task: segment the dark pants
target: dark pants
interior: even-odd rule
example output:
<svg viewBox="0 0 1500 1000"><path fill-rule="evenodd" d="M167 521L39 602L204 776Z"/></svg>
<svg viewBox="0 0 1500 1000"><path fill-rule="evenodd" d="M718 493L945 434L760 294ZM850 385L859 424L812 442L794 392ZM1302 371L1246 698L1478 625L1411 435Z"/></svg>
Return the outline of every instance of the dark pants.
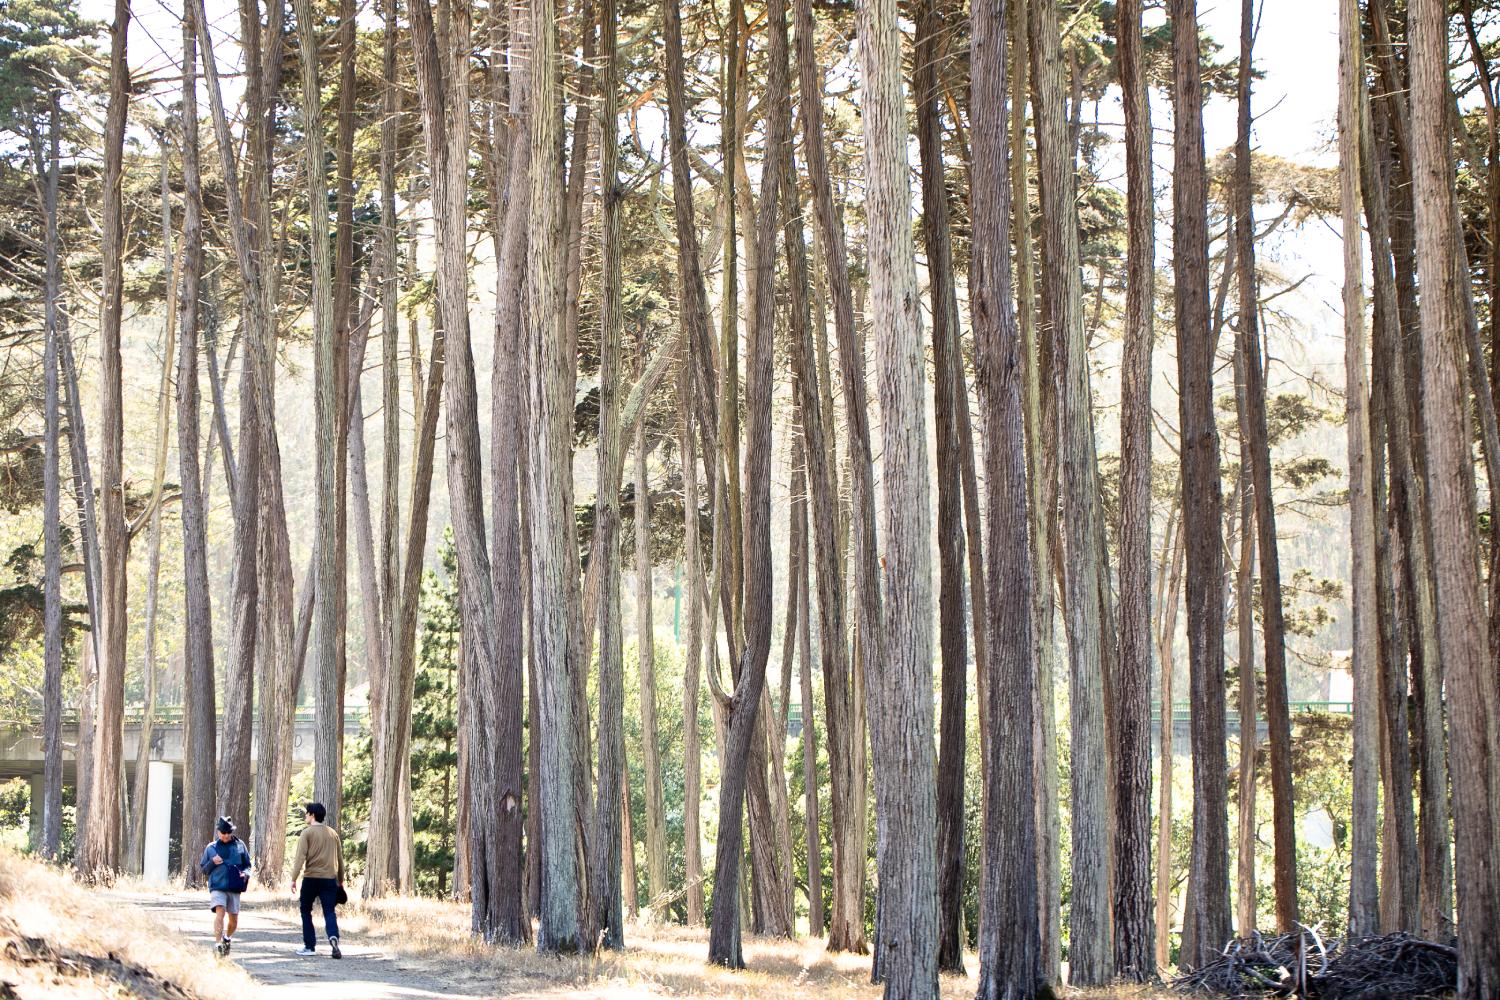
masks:
<svg viewBox="0 0 1500 1000"><path fill-rule="evenodd" d="M317 900L321 902L327 936L331 939L339 936L336 916L337 882L333 878L303 878L299 898L304 946L310 950L315 949L316 939L312 915L313 902Z"/></svg>

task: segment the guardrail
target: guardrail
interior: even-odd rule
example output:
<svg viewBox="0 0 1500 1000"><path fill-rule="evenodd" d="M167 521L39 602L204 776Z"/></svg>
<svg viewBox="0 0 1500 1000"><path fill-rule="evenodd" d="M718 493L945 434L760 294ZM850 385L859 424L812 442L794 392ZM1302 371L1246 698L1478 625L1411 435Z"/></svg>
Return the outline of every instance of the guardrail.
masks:
<svg viewBox="0 0 1500 1000"><path fill-rule="evenodd" d="M181 725L184 721L184 706L158 706L154 712L154 724L159 725ZM369 706L362 704L345 705L344 713L346 727L352 722L362 724L369 719ZM125 706L123 722L126 726L143 724L146 714L144 705L137 704ZM310 705L297 708L294 718L295 723L309 723L315 720L316 712ZM38 718L0 720L0 727L40 726L42 720ZM62 722L64 726L76 726L80 723L78 709L64 709ZM216 713L216 725L222 725L223 713ZM257 722L260 714L255 713L254 717Z"/></svg>

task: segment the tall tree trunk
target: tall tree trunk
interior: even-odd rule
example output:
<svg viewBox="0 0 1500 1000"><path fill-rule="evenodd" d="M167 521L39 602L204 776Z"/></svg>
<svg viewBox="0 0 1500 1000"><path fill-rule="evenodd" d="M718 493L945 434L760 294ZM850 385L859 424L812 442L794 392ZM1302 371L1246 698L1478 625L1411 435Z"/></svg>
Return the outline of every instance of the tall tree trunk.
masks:
<svg viewBox="0 0 1500 1000"><path fill-rule="evenodd" d="M1299 920L1296 886L1296 843L1291 761L1291 728L1287 686L1284 617L1270 449L1267 426L1267 393L1258 320L1258 284L1255 267L1255 230L1250 142L1254 28L1253 0L1242 0L1238 84L1238 122L1234 181L1237 286L1239 294L1237 338L1244 368L1246 419L1242 432L1247 442L1260 571L1265 669L1264 708L1268 726L1273 814L1274 884L1278 928L1283 934L1295 929Z"/></svg>
<svg viewBox="0 0 1500 1000"><path fill-rule="evenodd" d="M1139 0L1124 0L1119 6L1115 35L1119 46L1119 76L1125 96L1125 170L1127 177L1127 253L1125 285L1125 357L1122 361L1121 444L1121 532L1119 536L1121 592L1118 675L1115 680L1116 785L1115 796L1115 971L1123 978L1143 983L1158 971L1152 946L1151 825L1151 356L1154 345L1155 283L1157 279L1157 206L1152 185L1151 106L1143 60Z"/></svg>
<svg viewBox="0 0 1500 1000"><path fill-rule="evenodd" d="M1419 830L1421 932L1441 939L1453 935L1453 881L1450 828L1448 740L1443 715L1443 671L1437 624L1435 525L1431 524L1425 423L1422 416L1423 357L1416 285L1416 258L1409 107L1397 95L1407 93L1407 79L1397 58L1386 15L1378 0L1371 0L1369 22L1374 41L1372 47L1383 92L1371 107L1388 140L1381 160L1387 164L1392 202L1390 217L1391 246L1403 345L1400 352L1407 393L1404 400L1410 427L1410 456L1416 490L1411 493L1412 521L1408 571L1417 600L1416 642L1411 655L1420 783L1421 822Z"/></svg>
<svg viewBox="0 0 1500 1000"><path fill-rule="evenodd" d="M156 450L153 471L148 534L149 545L143 668L145 693L144 714L137 741L137 753L132 777L126 867L138 875L143 869L150 752L155 721L158 675L157 660L157 630L160 590L161 548L161 513L171 416L172 368L177 336L177 281L182 263L174 248L171 223L169 150L163 134L161 158L162 225L165 271L169 275L165 340L158 394Z"/></svg>
<svg viewBox="0 0 1500 1000"><path fill-rule="evenodd" d="M1014 110L1010 118L1011 234L1016 260L1016 311L1025 368L1022 392L1028 468L1028 512L1032 559L1033 600L1032 621L1036 683L1034 689L1034 788L1037 814L1038 918L1044 980L1061 981L1061 859L1054 665L1056 656L1053 558L1056 503L1056 450L1044 428L1056 422L1056 393L1050 377L1050 361L1037 337L1034 257L1028 187L1028 151L1025 108L1029 86L1028 0L1015 0L1007 15L1011 29L1010 96Z"/></svg>
<svg viewBox="0 0 1500 1000"><path fill-rule="evenodd" d="M834 206L822 102L811 98L824 92L815 45L811 0L795 0L797 58L803 143L835 325L849 445L850 525L857 642L867 662L879 658L881 610L880 579L877 569L873 463L863 349L857 335L844 228ZM865 951L863 919L866 854L866 769L864 705L859 663L849 660L842 612L844 580L836 576L826 589L840 594L836 617L823 603L824 576L842 565L841 559L831 559L820 544L818 549L820 612L830 773L833 838L833 879L829 950ZM819 533L817 502L822 485L813 468L814 531Z"/></svg>
<svg viewBox="0 0 1500 1000"><path fill-rule="evenodd" d="M1118 69L1126 122L1127 220L1126 336L1122 372L1119 562L1120 601L1117 675L1114 682L1116 768L1113 907L1115 971L1122 978L1143 982L1156 974L1151 881L1151 784L1150 701L1152 669L1151 596L1152 355L1154 344L1155 226L1151 113L1142 48L1140 0L1123 0L1117 10Z"/></svg>
<svg viewBox="0 0 1500 1000"><path fill-rule="evenodd" d="M820 938L824 933L825 919L822 867L823 855L820 828L819 782L817 764L817 738L814 707L815 699L812 676L810 557L806 466L795 480L800 488L794 498L793 516L796 520L796 535L800 542L802 571L797 582L796 611L798 618L798 655L800 686L804 800L804 842L807 876L807 894L809 935ZM804 398L802 406L814 405Z"/></svg>
<svg viewBox="0 0 1500 1000"><path fill-rule="evenodd" d="M181 285L177 301L180 314L177 384L178 446L184 569L184 775L181 829L183 843L192 847L212 840L214 815L213 768L215 757L215 684L211 602L207 572L206 504L204 480L211 477L212 468L199 469L199 437L198 341L203 250L203 222L197 100L197 47L194 3L187 3L182 28L184 80L181 117L183 129L182 159L184 192ZM189 851L183 851L182 871L188 884L197 884L203 878Z"/></svg>
<svg viewBox="0 0 1500 1000"><path fill-rule="evenodd" d="M1173 28L1173 94L1175 110L1173 252L1184 501L1184 529L1187 533L1187 593L1193 756L1193 826L1187 922L1180 965L1194 969L1215 957L1230 933L1227 824L1222 555L1222 508L1218 441L1213 398L1214 338L1209 316L1206 193L1202 115L1203 95L1195 0L1172 0L1170 11Z"/></svg>
<svg viewBox="0 0 1500 1000"><path fill-rule="evenodd" d="M120 865L121 823L119 812L127 619L126 587L128 542L124 507L122 357L121 348L124 236L123 151L130 96L130 75L127 60L127 40L131 15L131 0L116 0L110 58L109 97L104 136L104 175L101 250L103 265L100 331L100 542L99 617L94 627L99 630L99 713L93 745L93 776L89 804L90 822L84 831L78 866L85 876L115 871Z"/></svg>
<svg viewBox="0 0 1500 1000"><path fill-rule="evenodd" d="M380 221L379 242L382 363L382 493L379 565L380 614L385 660L380 674L389 692L398 665L401 559L399 547L400 473L400 389L398 300L401 276L397 245L397 218L395 201L396 135L401 112L395 0L385 0L382 12L384 20L382 110L379 153ZM368 829L367 860L376 877L366 881L377 892L386 880L399 877L400 863L379 863L376 854L383 852L395 860L386 831L391 825L389 816L377 831L373 811L375 795L372 788L372 815ZM377 779L385 774L385 723L375 718ZM389 713L384 691L380 698L381 713ZM381 839L380 851L374 851L376 839Z"/></svg>
<svg viewBox="0 0 1500 1000"><path fill-rule="evenodd" d="M534 245L528 256L527 278L530 314L530 459L532 668L538 676L539 705L531 724L540 727L541 768L532 778L539 783L542 840L541 913L537 947L545 951L571 952L585 946L578 928L579 873L574 850L575 804L572 792L573 765L571 671L579 667L568 663L567 560L577 558L568 549L567 524L573 511L564 509L573 405L567 393L569 365L563 327L562 285L564 278L558 177L560 128L557 83L553 69L558 59L554 0L530 0L531 64L544 70L533 74L531 84L530 235Z"/></svg>
<svg viewBox="0 0 1500 1000"><path fill-rule="evenodd" d="M682 316L686 334L686 355L690 360L680 382L685 528L690 594L689 630L684 687L684 813L688 924L700 924L705 919L699 813L701 762L698 729L698 699L703 617L698 591L702 578L697 477L696 433L702 433L712 503L714 454L709 437L717 428L716 386L712 360L713 348L692 196L692 176L688 163L685 120L686 104L680 4L675 0L663 0L669 142L672 172L674 221L678 244L678 269ZM708 641L717 643L711 627Z"/></svg>
<svg viewBox="0 0 1500 1000"><path fill-rule="evenodd" d="M765 681L771 630L770 458L775 302L774 264L784 158L772 154L763 167L759 216L754 237L756 273L751 284L752 313L746 371L746 404L747 426L744 478L745 641L735 652L738 663L732 696L724 700L728 723L721 769L720 807L715 868L715 885L709 947L709 962L733 968L743 968L738 910L743 833L742 820L753 736ZM767 14L770 33L768 83L766 93L769 149L775 150L788 141L788 116L781 108L789 99L785 0L770 0Z"/></svg>
<svg viewBox="0 0 1500 1000"><path fill-rule="evenodd" d="M326 211L328 192L325 143L321 121L321 91L318 70L318 42L311 0L296 0L305 141L305 165L309 205L315 206L310 230L315 399L315 490L317 495L314 535L317 586L314 601L312 647L316 695L317 728L313 794L328 810L328 823L337 827L342 795L342 717L343 681L339 652L343 605L346 599L339 529L344 498L338 488L339 386L333 294L333 270Z"/></svg>
<svg viewBox="0 0 1500 1000"><path fill-rule="evenodd" d="M1459 995L1486 1000L1500 995L1500 843L1493 837L1500 780L1497 770L1496 678L1489 660L1481 587L1474 573L1477 517L1470 454L1471 430L1461 394L1464 348L1460 339L1468 275L1456 273L1454 248L1459 240L1449 194L1453 173L1446 121L1448 55L1445 5L1428 0L1414 0L1409 9L1417 257L1425 291L1420 302L1423 365L1422 396L1430 490L1427 497L1432 525L1438 607L1445 609L1438 622L1441 654L1451 692L1454 787L1464 792L1454 796L1455 879L1457 889L1460 944ZM1343 11L1341 38L1353 47L1353 9Z"/></svg>
<svg viewBox="0 0 1500 1000"><path fill-rule="evenodd" d="M61 850L62 793L63 789L62 690L64 640L61 592L61 414L59 365L60 341L63 335L60 248L58 225L58 182L60 166L60 96L56 88L48 94L48 131L45 157L44 212L46 223L45 239L44 372L44 517L43 535L44 579L43 782L42 821L38 851L44 859L57 860ZM36 170L43 172L42 144L39 135L35 141Z"/></svg>
<svg viewBox="0 0 1500 1000"><path fill-rule="evenodd" d="M687 920L688 926L701 926L704 919L704 906L700 806L701 798L700 695L703 637L703 616L699 593L702 584L701 543L699 538L700 502L698 482L696 430L694 426L692 376L685 365L679 378L679 430L683 485L688 598L687 639L684 656L683 720L684 734L684 853Z"/></svg>
<svg viewBox="0 0 1500 1000"><path fill-rule="evenodd" d="M933 737L930 545L931 523L923 386L925 366L910 214L906 124L896 0L867 0L859 9L872 310L883 321L875 326L877 377L881 406L885 496L883 561L886 629L882 654L871 660L872 676L867 689L877 801L877 863L881 882L876 965L888 998L937 996L936 809L931 753Z"/></svg>
<svg viewBox="0 0 1500 1000"><path fill-rule="evenodd" d="M652 609L652 563L650 547L650 521L651 503L648 470L648 445L644 420L636 424L635 445L635 497L634 522L637 587L637 639L639 706L642 731L645 792L647 879L649 898L654 903L666 894L666 837L661 768L660 734L657 719L654 640L654 617ZM642 342L638 364L643 376L646 365L645 346Z"/></svg>
<svg viewBox="0 0 1500 1000"><path fill-rule="evenodd" d="M1105 680L1099 609L1102 601L1097 472L1095 467L1086 335L1082 310L1074 171L1066 129L1058 15L1054 0L1034 0L1030 10L1040 188L1042 196L1045 278L1051 330L1059 363L1056 372L1060 419L1056 431L1062 457L1067 629L1070 667L1072 860L1073 882L1070 913L1070 983L1083 987L1107 984L1113 973L1112 914L1110 904L1110 826L1104 694Z"/></svg>
<svg viewBox="0 0 1500 1000"><path fill-rule="evenodd" d="M1161 709L1159 740L1159 787L1157 822L1155 959L1159 969L1170 965L1171 908L1174 745L1174 689L1176 623L1185 552L1185 532L1178 517L1181 504L1180 491L1169 520L1158 579L1158 604L1160 620L1157 636L1158 659L1161 665L1160 703Z"/></svg>
<svg viewBox="0 0 1500 1000"><path fill-rule="evenodd" d="M1248 940L1257 930L1256 865L1256 759L1258 750L1257 715L1257 673L1254 662L1254 616L1253 609L1254 553L1251 533L1254 527L1254 512L1251 494L1245 377L1245 362L1242 350L1236 356L1235 375L1240 444L1240 472L1238 490L1240 536L1235 591L1236 598L1239 747L1238 774L1238 808L1236 838L1236 936Z"/></svg>
<svg viewBox="0 0 1500 1000"><path fill-rule="evenodd" d="M1355 726L1352 861L1349 910L1349 933L1354 939L1378 932L1377 847L1378 840L1379 670L1369 409L1369 385L1366 372L1361 237L1358 203L1359 78L1362 74L1357 8L1348 0L1340 4L1340 55L1339 92L1341 209L1344 237L1344 321L1352 566L1353 666L1355 689Z"/></svg>
<svg viewBox="0 0 1500 1000"><path fill-rule="evenodd" d="M1033 584L1022 391L1023 347L1013 310L1010 275L1011 175L1007 109L1006 10L1004 0L979 0L972 8L970 120L974 160L970 198L974 232L970 285L985 446L988 598L987 651L990 673L983 716L991 730L986 745L983 858L980 923L980 979L977 995L983 1000L1030 1000L1045 983L1038 915L1037 810L1025 806L1034 801L1034 720L1014 708L1031 705L1036 682Z"/></svg>
<svg viewBox="0 0 1500 1000"><path fill-rule="evenodd" d="M968 645L964 584L965 536L963 529L962 468L958 410L969 402L959 391L958 374L963 365L942 149L940 70L944 24L935 3L930 0L919 8L913 75L922 177L922 227L931 291L937 460L940 656L942 693L937 780L937 840L939 911L938 964L943 970L963 972L963 883L965 855L964 763L966 752L966 724Z"/></svg>
<svg viewBox="0 0 1500 1000"><path fill-rule="evenodd" d="M1368 94L1361 89L1361 198L1369 231L1372 255L1373 327L1374 407L1382 411L1390 460L1388 503L1399 546L1401 567L1390 569L1392 579L1399 575L1405 606L1406 643L1382 657L1384 680L1383 693L1390 814L1394 821L1395 872L1400 885L1394 929L1416 931L1419 927L1419 858L1413 807L1413 757L1409 739L1406 650L1417 650L1413 659L1424 659L1423 649L1436 644L1425 520L1419 515L1422 493L1413 473L1411 426L1405 368L1400 356L1401 338L1384 171L1375 150ZM1435 647L1428 662L1438 662Z"/></svg>
<svg viewBox="0 0 1500 1000"><path fill-rule="evenodd" d="M621 616L620 493L622 437L620 429L619 396L623 332L620 191L617 187L619 52L617 0L603 0L601 111L602 265L600 307L600 375L598 476L593 557L600 560L598 700L599 704L597 794L594 812L590 897L606 948L624 948L622 865L622 849L631 842L621 840L622 798L627 764L624 743L623 628ZM642 546L642 475L637 477L636 509L637 552ZM647 699L646 676L643 671L640 698ZM644 443L643 431L635 441L639 449ZM584 169L580 162L573 167L575 176ZM637 458L638 470L644 466L644 455ZM650 694L654 720L654 689ZM646 572L649 589L649 554Z"/></svg>

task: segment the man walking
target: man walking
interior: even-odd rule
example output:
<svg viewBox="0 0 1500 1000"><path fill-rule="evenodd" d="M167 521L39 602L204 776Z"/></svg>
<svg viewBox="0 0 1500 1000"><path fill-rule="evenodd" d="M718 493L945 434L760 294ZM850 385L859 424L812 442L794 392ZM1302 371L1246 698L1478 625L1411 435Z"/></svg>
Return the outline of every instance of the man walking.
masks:
<svg viewBox="0 0 1500 1000"><path fill-rule="evenodd" d="M241 894L248 884L251 861L245 845L235 834L235 826L228 816L218 818L216 825L216 838L205 847L200 863L201 870L209 877L210 907L214 914L215 951L221 956L228 955L237 926Z"/></svg>
<svg viewBox="0 0 1500 1000"><path fill-rule="evenodd" d="M313 900L319 901L323 911L326 931L333 959L341 959L336 912L344 874L340 839L335 830L325 824L326 807L318 802L305 803L306 826L299 836L291 872L291 889L299 898L304 947L296 953L301 956L315 955L316 939L312 916ZM298 877L302 876L302 888L298 895Z"/></svg>

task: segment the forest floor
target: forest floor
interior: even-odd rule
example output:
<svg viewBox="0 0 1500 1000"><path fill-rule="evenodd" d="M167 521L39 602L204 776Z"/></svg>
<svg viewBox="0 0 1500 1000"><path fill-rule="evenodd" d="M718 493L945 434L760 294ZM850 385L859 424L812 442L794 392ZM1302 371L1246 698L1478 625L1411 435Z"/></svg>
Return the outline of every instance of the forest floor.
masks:
<svg viewBox="0 0 1500 1000"><path fill-rule="evenodd" d="M284 998L314 996L321 1000L421 1000L477 998L621 1000L670 996L728 1000L874 1000L881 990L869 984L869 957L828 953L821 939L779 940L747 937L744 947L747 970L733 973L706 965L706 930L638 924L627 929L627 951L591 957L555 958L527 948L499 948L471 938L467 905L432 899L355 900L340 909L343 961L332 961L319 925L319 955L299 958L300 921L292 898L260 888L247 893L230 960L218 959L212 952L212 919L203 893L122 880L110 889L88 889L57 871L0 850L0 997ZM1128 989L1065 994L1090 1000L1154 1000L1168 993ZM967 1000L975 994L973 977L943 976L943 1000ZM977 956L967 956L968 969L977 970Z"/></svg>

